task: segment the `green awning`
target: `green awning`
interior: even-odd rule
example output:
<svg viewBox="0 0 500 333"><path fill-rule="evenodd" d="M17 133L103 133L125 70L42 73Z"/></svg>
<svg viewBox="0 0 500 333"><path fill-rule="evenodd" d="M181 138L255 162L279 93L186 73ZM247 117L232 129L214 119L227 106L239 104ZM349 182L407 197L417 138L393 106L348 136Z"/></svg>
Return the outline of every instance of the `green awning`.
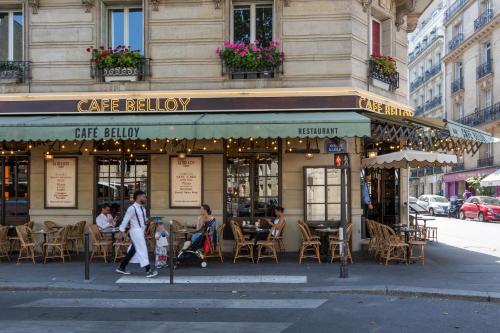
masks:
<svg viewBox="0 0 500 333"><path fill-rule="evenodd" d="M450 131L450 136L462 139L475 141L483 143L492 143L497 141L492 135L488 133L469 126L464 125L460 123L449 120L446 123L446 128Z"/></svg>
<svg viewBox="0 0 500 333"><path fill-rule="evenodd" d="M176 139L244 138L297 137L358 137L370 135L370 120L366 117L355 112L319 112L306 111L300 112L225 113L186 114L127 114L123 115L105 114L83 115L27 116L0 116L0 141L36 141L69 140L130 139Z"/></svg>

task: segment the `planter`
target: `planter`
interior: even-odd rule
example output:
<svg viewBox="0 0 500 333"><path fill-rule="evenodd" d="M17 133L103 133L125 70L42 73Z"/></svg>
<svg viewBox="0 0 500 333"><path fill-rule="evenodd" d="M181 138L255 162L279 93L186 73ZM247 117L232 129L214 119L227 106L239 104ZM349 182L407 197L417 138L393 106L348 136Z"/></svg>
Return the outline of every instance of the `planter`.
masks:
<svg viewBox="0 0 500 333"><path fill-rule="evenodd" d="M21 75L20 71L16 69L12 70L4 70L0 71L0 82L3 84L11 84L19 82Z"/></svg>
<svg viewBox="0 0 500 333"><path fill-rule="evenodd" d="M386 90L391 90L391 88L390 84L387 83L382 81L375 78L372 79L372 84L376 87Z"/></svg>
<svg viewBox="0 0 500 333"><path fill-rule="evenodd" d="M103 75L105 82L133 82L138 81L139 77L139 69L135 67L118 67L114 68L103 68Z"/></svg>

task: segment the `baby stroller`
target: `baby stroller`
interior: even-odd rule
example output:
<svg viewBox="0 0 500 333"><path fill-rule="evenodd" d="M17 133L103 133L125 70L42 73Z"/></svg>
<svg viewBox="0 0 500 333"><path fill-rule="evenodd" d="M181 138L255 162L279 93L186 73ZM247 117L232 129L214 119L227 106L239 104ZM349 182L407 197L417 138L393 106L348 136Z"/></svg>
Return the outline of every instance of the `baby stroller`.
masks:
<svg viewBox="0 0 500 333"><path fill-rule="evenodd" d="M204 243L207 237L212 237L213 233L212 232L216 224L214 220L205 224L203 228L193 233L191 237L191 241L184 242L183 246L177 257L177 264L194 264L199 265L203 268L207 268L207 264L203 250Z"/></svg>

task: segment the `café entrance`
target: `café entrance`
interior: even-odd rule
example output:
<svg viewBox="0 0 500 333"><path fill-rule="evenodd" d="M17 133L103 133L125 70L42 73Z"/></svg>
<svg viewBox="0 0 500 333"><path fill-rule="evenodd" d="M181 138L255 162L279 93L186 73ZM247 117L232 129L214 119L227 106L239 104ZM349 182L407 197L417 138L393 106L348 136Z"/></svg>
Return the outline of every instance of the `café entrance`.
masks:
<svg viewBox="0 0 500 333"><path fill-rule="evenodd" d="M0 157L0 165L2 171L0 175L1 186L0 209L0 225L17 225L22 224L28 221L29 211L29 155L19 156L15 155L13 156L4 156Z"/></svg>

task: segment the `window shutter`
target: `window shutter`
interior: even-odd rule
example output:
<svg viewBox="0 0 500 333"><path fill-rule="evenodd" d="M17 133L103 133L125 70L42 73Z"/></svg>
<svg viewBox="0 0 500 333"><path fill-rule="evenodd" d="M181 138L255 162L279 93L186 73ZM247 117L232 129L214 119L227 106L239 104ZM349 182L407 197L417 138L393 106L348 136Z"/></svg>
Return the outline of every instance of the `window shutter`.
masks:
<svg viewBox="0 0 500 333"><path fill-rule="evenodd" d="M381 42L380 38L381 34L381 26L379 22L375 20L372 20L372 51L371 53L375 55L380 55L381 53L381 48L380 46Z"/></svg>

